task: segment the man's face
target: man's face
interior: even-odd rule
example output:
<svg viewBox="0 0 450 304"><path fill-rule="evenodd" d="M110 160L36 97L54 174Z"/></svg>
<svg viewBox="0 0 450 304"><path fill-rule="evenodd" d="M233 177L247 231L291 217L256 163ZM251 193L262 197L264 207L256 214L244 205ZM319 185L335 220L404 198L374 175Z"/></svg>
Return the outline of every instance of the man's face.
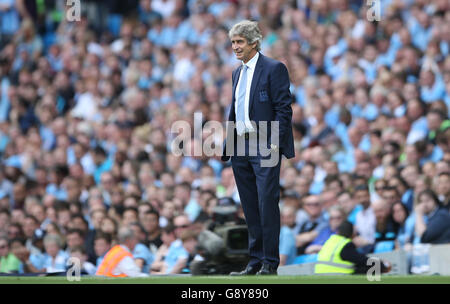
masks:
<svg viewBox="0 0 450 304"><path fill-rule="evenodd" d="M394 203L400 199L398 196L396 191L394 190L385 190L382 195L382 196L387 203L392 206Z"/></svg>
<svg viewBox="0 0 450 304"><path fill-rule="evenodd" d="M59 247L55 242L49 242L44 244L46 253L52 257L55 257L57 255L60 248Z"/></svg>
<svg viewBox="0 0 450 304"><path fill-rule="evenodd" d="M138 241L138 242L142 242L145 241L145 236L142 232L140 228L136 225L131 225L130 227L133 231L135 236Z"/></svg>
<svg viewBox="0 0 450 304"><path fill-rule="evenodd" d="M355 193L354 198L357 204L361 204L364 208L367 208L370 204L370 195L368 191L364 190L360 190Z"/></svg>
<svg viewBox="0 0 450 304"><path fill-rule="evenodd" d="M135 236L131 238L126 241L125 245L132 251L133 251L135 247L139 242L139 238L138 240L137 236Z"/></svg>
<svg viewBox="0 0 450 304"><path fill-rule="evenodd" d="M256 48L256 43L252 44L248 44L247 39L241 36L237 35L236 35L231 38L232 48L236 55L236 58L246 63L255 55L257 51Z"/></svg>
<svg viewBox="0 0 450 304"><path fill-rule="evenodd" d="M105 217L105 214L102 212L96 212L92 214L92 218L93 226L97 229L99 229L102 221Z"/></svg>
<svg viewBox="0 0 450 304"><path fill-rule="evenodd" d="M337 230L338 228L342 223L345 219L342 214L338 211L333 211L331 212L330 213L329 220L329 224L332 230Z"/></svg>
<svg viewBox="0 0 450 304"><path fill-rule="evenodd" d="M34 221L30 218L26 218L24 221L23 229L24 233L27 238L31 238L33 236L34 232L37 227Z"/></svg>
<svg viewBox="0 0 450 304"><path fill-rule="evenodd" d="M89 228L83 220L84 219L80 218L76 217L77 218L72 219L71 223L73 228L77 228L83 231L84 233L87 232L88 228Z"/></svg>
<svg viewBox="0 0 450 304"><path fill-rule="evenodd" d="M349 213L353 210L354 206L354 204L353 200L350 195L351 194L345 193L343 194L342 194L337 198L337 202L345 211L345 212Z"/></svg>
<svg viewBox="0 0 450 304"><path fill-rule="evenodd" d="M175 233L178 239L181 236L182 232L189 228L190 223L188 218L184 216L180 216L174 219Z"/></svg>
<svg viewBox="0 0 450 304"><path fill-rule="evenodd" d="M190 254L194 253L195 250L198 243L196 239L194 238L192 238L183 242L183 246Z"/></svg>
<svg viewBox="0 0 450 304"><path fill-rule="evenodd" d="M322 204L319 197L316 195L312 195L308 197L307 197L304 202L304 209L308 214L309 216L314 218L315 217L319 216L322 210Z"/></svg>
<svg viewBox="0 0 450 304"><path fill-rule="evenodd" d="M290 212L285 211L287 212L282 212L281 216L281 220L282 224L283 224L289 227L293 227L295 224L295 216L296 216L295 212Z"/></svg>
<svg viewBox="0 0 450 304"><path fill-rule="evenodd" d="M296 181L295 182L295 189L300 195L304 195L308 193L309 191L310 186L310 182L306 178L302 177L297 177Z"/></svg>
<svg viewBox="0 0 450 304"><path fill-rule="evenodd" d="M94 249L97 256L103 256L110 248L110 244L104 239L96 239L94 245Z"/></svg>
<svg viewBox="0 0 450 304"><path fill-rule="evenodd" d="M128 225L133 222L136 222L138 219L138 217L135 212L131 210L127 210L123 215L123 224L127 226Z"/></svg>
<svg viewBox="0 0 450 304"><path fill-rule="evenodd" d="M77 233L70 233L72 234L68 234L66 238L67 246L70 248L74 248L74 247L83 245L83 240L79 234Z"/></svg>
<svg viewBox="0 0 450 304"><path fill-rule="evenodd" d="M159 226L159 222L158 218L156 214L148 213L150 214L144 214L142 220L142 224L147 232L147 233L151 233L155 231Z"/></svg>
<svg viewBox="0 0 450 304"><path fill-rule="evenodd" d="M437 194L446 196L447 195L450 193L450 176L446 175L441 175L440 177L439 175L438 181L436 186L436 190Z"/></svg>
<svg viewBox="0 0 450 304"><path fill-rule="evenodd" d="M424 194L420 196L418 203L422 205L423 205L423 210L425 214L428 214L432 212L435 208L435 203L432 197L427 194Z"/></svg>
<svg viewBox="0 0 450 304"><path fill-rule="evenodd" d="M59 211L57 216L58 218L58 223L63 227L67 227L67 226L70 221L70 211L68 210L61 210L63 211Z"/></svg>

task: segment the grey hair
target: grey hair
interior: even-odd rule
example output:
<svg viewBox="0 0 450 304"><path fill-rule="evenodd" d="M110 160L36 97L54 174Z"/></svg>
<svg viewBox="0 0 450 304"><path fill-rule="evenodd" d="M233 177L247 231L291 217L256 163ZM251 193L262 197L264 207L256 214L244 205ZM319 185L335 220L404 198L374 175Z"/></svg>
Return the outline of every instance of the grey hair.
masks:
<svg viewBox="0 0 450 304"><path fill-rule="evenodd" d="M44 238L43 240L44 244L54 243L58 245L60 247L62 247L62 241L61 237L57 234L47 234Z"/></svg>
<svg viewBox="0 0 450 304"><path fill-rule="evenodd" d="M118 232L118 241L119 243L123 243L128 240L136 237L134 232L130 227L126 226L122 227L121 227Z"/></svg>
<svg viewBox="0 0 450 304"><path fill-rule="evenodd" d="M228 34L230 39L234 36L239 36L244 37L247 41L248 44L252 44L257 43L256 48L257 51L260 51L261 47L262 35L261 31L258 26L258 23L253 21L248 20L244 20L234 25L230 30Z"/></svg>
<svg viewBox="0 0 450 304"><path fill-rule="evenodd" d="M328 208L328 213L332 213L330 212L335 211L339 212L344 218L347 215L345 211L342 206L338 205L332 205L332 206Z"/></svg>

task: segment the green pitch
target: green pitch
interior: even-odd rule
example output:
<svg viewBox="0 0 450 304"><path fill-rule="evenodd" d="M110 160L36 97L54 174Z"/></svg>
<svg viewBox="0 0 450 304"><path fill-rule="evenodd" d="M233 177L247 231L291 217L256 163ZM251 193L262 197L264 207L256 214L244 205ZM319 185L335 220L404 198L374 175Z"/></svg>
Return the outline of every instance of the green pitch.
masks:
<svg viewBox="0 0 450 304"><path fill-rule="evenodd" d="M291 276L241 277L217 276L153 276L148 278L110 278L88 277L81 277L81 282L70 282L64 277L0 277L0 284L450 284L450 276L382 276L379 282L371 282L367 280L366 276Z"/></svg>

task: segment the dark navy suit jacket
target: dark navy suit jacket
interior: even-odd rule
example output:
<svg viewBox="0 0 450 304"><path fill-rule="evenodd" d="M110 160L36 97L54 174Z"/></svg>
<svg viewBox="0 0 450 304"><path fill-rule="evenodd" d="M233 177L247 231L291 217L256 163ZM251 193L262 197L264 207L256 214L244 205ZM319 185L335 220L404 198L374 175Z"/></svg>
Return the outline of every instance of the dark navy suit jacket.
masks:
<svg viewBox="0 0 450 304"><path fill-rule="evenodd" d="M255 122L257 127L260 121L268 121L268 147L270 147L270 121L279 121L279 148L282 155L289 159L295 156L292 127L292 109L291 107L292 97L290 93L290 83L287 69L285 65L280 62L265 56L260 53L256 64L251 86L249 102L249 119ZM228 121L235 121L235 93L242 67L242 65L233 71L232 76L232 83L233 87L232 101ZM227 161L231 156L226 154L226 139L223 148L223 153L222 160ZM234 138L236 141L236 128L232 130L227 129L227 132L234 132Z"/></svg>

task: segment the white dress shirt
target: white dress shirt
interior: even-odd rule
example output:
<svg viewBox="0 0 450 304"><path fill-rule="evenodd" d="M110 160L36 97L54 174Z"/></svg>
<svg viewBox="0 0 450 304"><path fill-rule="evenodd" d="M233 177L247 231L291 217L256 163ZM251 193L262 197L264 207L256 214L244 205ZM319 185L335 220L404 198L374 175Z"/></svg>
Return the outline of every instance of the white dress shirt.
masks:
<svg viewBox="0 0 450 304"><path fill-rule="evenodd" d="M375 243L376 223L376 218L372 208L370 207L368 208L364 210L364 209L357 213L356 217L355 226L356 230L362 238L366 240L371 243Z"/></svg>
<svg viewBox="0 0 450 304"><path fill-rule="evenodd" d="M254 72L259 56L259 52L257 52L256 55L245 64L248 67L247 72L247 81L245 99L245 103L244 107L245 111L245 126L246 128L244 132L255 132L250 120L249 115L249 107L250 95L252 80ZM237 117L237 105L239 93L239 88L242 77L243 68L242 68L239 75L239 80L236 87L235 96L235 112Z"/></svg>

